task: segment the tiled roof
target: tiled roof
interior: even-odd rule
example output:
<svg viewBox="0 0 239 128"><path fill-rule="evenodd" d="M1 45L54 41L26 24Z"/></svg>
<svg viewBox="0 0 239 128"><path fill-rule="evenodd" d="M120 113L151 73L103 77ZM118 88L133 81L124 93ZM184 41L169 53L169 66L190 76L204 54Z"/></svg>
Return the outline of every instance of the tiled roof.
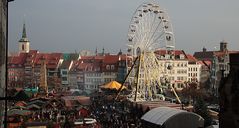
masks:
<svg viewBox="0 0 239 128"><path fill-rule="evenodd" d="M189 62L197 62L197 59L190 54L188 54L186 55Z"/></svg>
<svg viewBox="0 0 239 128"><path fill-rule="evenodd" d="M60 66L59 68L64 69L69 69L70 66L72 61L64 60Z"/></svg>
<svg viewBox="0 0 239 128"><path fill-rule="evenodd" d="M41 60L44 60L46 64L46 67L49 68L57 68L57 67L62 56L62 53L38 53L34 59L34 62L36 65L40 65L41 64Z"/></svg>
<svg viewBox="0 0 239 128"><path fill-rule="evenodd" d="M195 52L193 56L199 59L200 60L211 60L215 57L213 56L222 57L226 55L226 54L239 53L239 51L202 51L200 52Z"/></svg>
<svg viewBox="0 0 239 128"><path fill-rule="evenodd" d="M24 65L25 61L26 63L27 53L21 53L17 56L12 56L8 58L8 64L20 65Z"/></svg>
<svg viewBox="0 0 239 128"><path fill-rule="evenodd" d="M193 56L198 59L201 60L212 60L214 56L214 51L207 51L203 52L195 52Z"/></svg>
<svg viewBox="0 0 239 128"><path fill-rule="evenodd" d="M211 65L211 61L199 61L196 63L198 63L204 66L208 67L208 70Z"/></svg>
<svg viewBox="0 0 239 128"><path fill-rule="evenodd" d="M119 56L117 55L106 55L103 61L104 64L109 64L118 63L119 60Z"/></svg>

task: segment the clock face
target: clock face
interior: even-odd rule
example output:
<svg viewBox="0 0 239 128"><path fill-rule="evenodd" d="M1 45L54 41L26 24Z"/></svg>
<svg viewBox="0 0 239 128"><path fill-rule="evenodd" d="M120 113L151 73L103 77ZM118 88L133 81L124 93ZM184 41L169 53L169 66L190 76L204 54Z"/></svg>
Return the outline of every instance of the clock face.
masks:
<svg viewBox="0 0 239 128"><path fill-rule="evenodd" d="M139 56L141 52L140 48L138 47L136 50L136 55Z"/></svg>

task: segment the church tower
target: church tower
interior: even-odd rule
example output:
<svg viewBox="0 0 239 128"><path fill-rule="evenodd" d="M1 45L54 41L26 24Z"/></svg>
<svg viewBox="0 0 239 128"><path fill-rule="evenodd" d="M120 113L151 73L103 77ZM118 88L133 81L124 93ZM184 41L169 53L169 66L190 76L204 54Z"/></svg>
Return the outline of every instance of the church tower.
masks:
<svg viewBox="0 0 239 128"><path fill-rule="evenodd" d="M22 37L19 41L19 52L22 53L28 53L30 49L30 43L27 37L26 31L26 27L24 22L23 26Z"/></svg>

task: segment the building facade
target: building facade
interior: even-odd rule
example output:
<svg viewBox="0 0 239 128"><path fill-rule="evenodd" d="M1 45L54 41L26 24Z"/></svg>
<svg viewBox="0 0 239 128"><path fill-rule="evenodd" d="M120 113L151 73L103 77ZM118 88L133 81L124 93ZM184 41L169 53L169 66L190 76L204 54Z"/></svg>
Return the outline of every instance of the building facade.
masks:
<svg viewBox="0 0 239 128"><path fill-rule="evenodd" d="M60 70L61 83L63 88L67 88L70 87L68 86L73 84L70 84L69 83L69 72L72 67L74 61L75 61L79 60L80 56L79 54L75 53L63 53L63 61L59 68ZM76 86L72 87L70 88L79 88Z"/></svg>
<svg viewBox="0 0 239 128"><path fill-rule="evenodd" d="M115 80L122 82L126 74L126 55L118 55L102 54L98 54L94 56L81 56L81 57L78 61L74 61L72 67L69 72L69 87L71 88L76 86L77 84L79 89L87 92L91 92L98 91L100 87L100 86Z"/></svg>
<svg viewBox="0 0 239 128"><path fill-rule="evenodd" d="M162 78L160 79L163 79L166 75L167 77L167 78L175 89L180 90L182 90L184 87L186 82L190 82L196 80L199 82L200 82L200 78L201 64L196 62L198 61L190 55L186 54L183 50L175 50L174 53L174 59L173 59L169 61L163 57L167 57L167 55L165 51L157 51L156 54L161 66L161 69L164 69L161 76ZM172 70L168 70L166 69L167 65L171 65Z"/></svg>
<svg viewBox="0 0 239 128"><path fill-rule="evenodd" d="M224 70L224 72L223 76L226 77L229 73L230 69L229 60L229 56L230 54L239 52L239 51L229 51L227 47L228 43L224 41L221 41L220 44L220 49L217 51L207 51L206 48L203 48L203 51L194 53L194 57L200 60L206 62L204 61L208 61L211 63L210 70L210 77L211 87L210 87L215 96L218 96L218 90L221 78L221 70Z"/></svg>

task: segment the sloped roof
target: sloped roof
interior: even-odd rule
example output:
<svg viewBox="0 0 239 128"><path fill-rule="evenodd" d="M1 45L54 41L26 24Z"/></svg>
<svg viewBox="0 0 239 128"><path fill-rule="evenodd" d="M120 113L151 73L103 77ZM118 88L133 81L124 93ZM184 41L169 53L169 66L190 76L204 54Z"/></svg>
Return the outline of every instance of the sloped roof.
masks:
<svg viewBox="0 0 239 128"><path fill-rule="evenodd" d="M221 57L225 56L227 54L239 53L239 51L202 51L200 52L195 52L193 56L200 60L212 60L214 56Z"/></svg>
<svg viewBox="0 0 239 128"><path fill-rule="evenodd" d="M118 62L119 60L119 55L106 55L103 62L105 64L113 64Z"/></svg>
<svg viewBox="0 0 239 128"><path fill-rule="evenodd" d="M17 56L10 56L8 59L8 64L22 65L26 62L27 54L28 53L21 53Z"/></svg>
<svg viewBox="0 0 239 128"><path fill-rule="evenodd" d="M44 60L46 64L46 67L49 68L57 68L59 62L62 56L62 53L38 53L34 59L34 63L38 65L42 64L41 63L41 60Z"/></svg>
<svg viewBox="0 0 239 128"><path fill-rule="evenodd" d="M78 60L80 56L80 54L76 53L63 53L63 59L67 61L76 60Z"/></svg>
<svg viewBox="0 0 239 128"><path fill-rule="evenodd" d="M64 60L60 66L59 68L64 69L68 69L70 66L72 61Z"/></svg>
<svg viewBox="0 0 239 128"><path fill-rule="evenodd" d="M202 52L195 52L193 56L198 59L201 60L212 60L214 56L214 51L206 51Z"/></svg>
<svg viewBox="0 0 239 128"><path fill-rule="evenodd" d="M7 112L8 116L13 116L18 115L23 116L32 114L31 113L31 111L27 110L13 109L12 109Z"/></svg>
<svg viewBox="0 0 239 128"><path fill-rule="evenodd" d="M29 105L25 108L29 109L36 108L36 109L40 109L41 107L35 104L30 104L32 105Z"/></svg>
<svg viewBox="0 0 239 128"><path fill-rule="evenodd" d="M182 110L166 107L159 107L151 110L144 114L141 118L142 120L161 126L174 126L174 128L181 128L182 126L185 128L192 128L203 127L204 123L204 119L200 116L194 113L189 112Z"/></svg>
<svg viewBox="0 0 239 128"><path fill-rule="evenodd" d="M195 57L190 54L188 54L186 55L189 62L197 62L198 61Z"/></svg>
<svg viewBox="0 0 239 128"><path fill-rule="evenodd" d="M24 101L30 99L30 97L25 91L21 90L22 91L17 92L14 97L18 98L16 99L20 101Z"/></svg>

